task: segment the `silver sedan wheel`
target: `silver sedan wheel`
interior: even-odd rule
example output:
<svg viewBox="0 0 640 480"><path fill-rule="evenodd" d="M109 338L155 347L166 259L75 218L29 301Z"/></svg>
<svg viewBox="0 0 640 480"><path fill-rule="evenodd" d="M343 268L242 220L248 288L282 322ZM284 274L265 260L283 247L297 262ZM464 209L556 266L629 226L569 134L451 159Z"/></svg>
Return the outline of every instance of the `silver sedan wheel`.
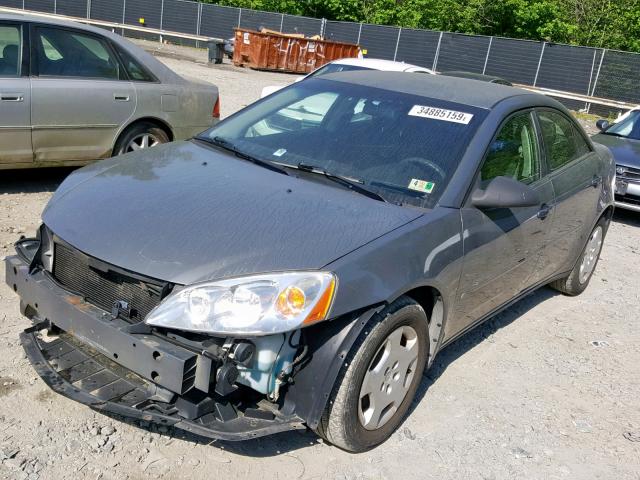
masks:
<svg viewBox="0 0 640 480"><path fill-rule="evenodd" d="M149 148L154 147L162 143L156 136L150 133L143 133L134 137L124 149L124 153L127 153L140 150Z"/></svg>
<svg viewBox="0 0 640 480"><path fill-rule="evenodd" d="M368 430L375 430L381 427L391 419L402 403L410 389L416 368L419 354L419 344L416 331L411 326L402 326L391 333L385 340L374 356L368 368L360 391L358 412L360 421L363 427Z"/></svg>
<svg viewBox="0 0 640 480"><path fill-rule="evenodd" d="M579 281L582 285L587 281L594 270L602 246L603 238L603 228L599 225L593 232L587 244L581 265L580 264Z"/></svg>

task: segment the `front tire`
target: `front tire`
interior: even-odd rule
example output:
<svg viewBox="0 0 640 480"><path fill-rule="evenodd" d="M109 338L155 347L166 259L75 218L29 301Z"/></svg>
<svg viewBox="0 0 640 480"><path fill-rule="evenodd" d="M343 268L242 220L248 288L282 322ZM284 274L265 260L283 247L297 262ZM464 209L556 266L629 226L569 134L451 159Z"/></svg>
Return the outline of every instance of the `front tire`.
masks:
<svg viewBox="0 0 640 480"><path fill-rule="evenodd" d="M609 217L603 216L598 222L591 233L577 263L567 277L554 281L549 285L553 288L568 296L576 296L582 293L587 287L592 277L598 262L604 240L609 224Z"/></svg>
<svg viewBox="0 0 640 480"><path fill-rule="evenodd" d="M428 322L427 317L421 306L408 297L401 297L376 316L359 336L346 359L316 432L332 444L351 452L360 452L368 450L388 439L401 423L406 415L421 381L429 351Z"/></svg>

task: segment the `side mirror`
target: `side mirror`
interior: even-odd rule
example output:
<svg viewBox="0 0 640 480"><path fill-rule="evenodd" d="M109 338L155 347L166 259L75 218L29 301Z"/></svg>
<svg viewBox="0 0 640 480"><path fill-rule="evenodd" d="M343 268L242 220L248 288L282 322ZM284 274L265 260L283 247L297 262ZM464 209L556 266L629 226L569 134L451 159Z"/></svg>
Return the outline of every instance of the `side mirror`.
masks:
<svg viewBox="0 0 640 480"><path fill-rule="evenodd" d="M600 119L596 121L596 127L601 131L603 131L607 129L610 125L609 121L604 119Z"/></svg>
<svg viewBox="0 0 640 480"><path fill-rule="evenodd" d="M534 189L512 178L501 176L492 179L485 189L477 189L473 192L471 200L474 206L481 209L486 208L510 208L539 206L541 202L539 195Z"/></svg>

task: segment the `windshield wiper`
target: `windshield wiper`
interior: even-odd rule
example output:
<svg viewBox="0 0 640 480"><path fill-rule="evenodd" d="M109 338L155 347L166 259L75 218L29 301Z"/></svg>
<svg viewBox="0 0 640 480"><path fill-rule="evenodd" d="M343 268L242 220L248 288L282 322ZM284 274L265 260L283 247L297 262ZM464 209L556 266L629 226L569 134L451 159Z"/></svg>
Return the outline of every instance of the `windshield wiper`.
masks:
<svg viewBox="0 0 640 480"><path fill-rule="evenodd" d="M364 182L362 180L340 175L334 174L320 167L303 163L300 163L296 166L283 164L286 168L291 168L314 174L322 175L328 179L344 186L358 193L379 201L386 202L388 201L379 194L370 190L363 186Z"/></svg>
<svg viewBox="0 0 640 480"><path fill-rule="evenodd" d="M196 139L216 146L222 148L235 154L237 157L255 164L265 168L285 175L289 175L287 171L271 162L257 158L240 150L231 142L223 137L217 136L212 138L205 136L197 136Z"/></svg>

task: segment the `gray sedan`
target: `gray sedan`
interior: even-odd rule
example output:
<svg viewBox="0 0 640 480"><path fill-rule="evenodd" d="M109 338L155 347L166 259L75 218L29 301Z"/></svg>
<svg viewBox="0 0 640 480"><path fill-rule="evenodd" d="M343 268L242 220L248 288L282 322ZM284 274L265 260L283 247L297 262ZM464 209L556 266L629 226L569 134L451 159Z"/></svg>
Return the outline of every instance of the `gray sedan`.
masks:
<svg viewBox="0 0 640 480"><path fill-rule="evenodd" d="M228 440L241 440L307 425L330 442L349 451L364 451L388 439L409 411L425 371L446 345L535 289L548 284L568 296L583 293L592 277L613 211L614 162L607 148L593 144L563 106L547 97L511 87L452 77L357 71L329 74L292 85L251 105L195 139L100 162L74 172L61 185L46 208L38 236L17 242L17 254L6 258L6 281L20 297L21 311L34 323L20 338L33 367L54 390L92 407ZM318 118L298 120L289 114L313 104Z"/></svg>
<svg viewBox="0 0 640 480"><path fill-rule="evenodd" d="M602 119L597 122L600 133L592 137L593 141L606 146L611 150L615 159L617 176L615 190L616 207L625 209L640 212L640 110L633 109L624 118L613 124L609 124L607 120Z"/></svg>
<svg viewBox="0 0 640 480"><path fill-rule="evenodd" d="M81 165L91 161L153 146L175 140L189 138L214 124L219 119L219 99L217 86L186 80L172 71L146 52L119 36L104 30L75 23L51 20L25 15L3 14L0 18L0 169L66 165Z"/></svg>

